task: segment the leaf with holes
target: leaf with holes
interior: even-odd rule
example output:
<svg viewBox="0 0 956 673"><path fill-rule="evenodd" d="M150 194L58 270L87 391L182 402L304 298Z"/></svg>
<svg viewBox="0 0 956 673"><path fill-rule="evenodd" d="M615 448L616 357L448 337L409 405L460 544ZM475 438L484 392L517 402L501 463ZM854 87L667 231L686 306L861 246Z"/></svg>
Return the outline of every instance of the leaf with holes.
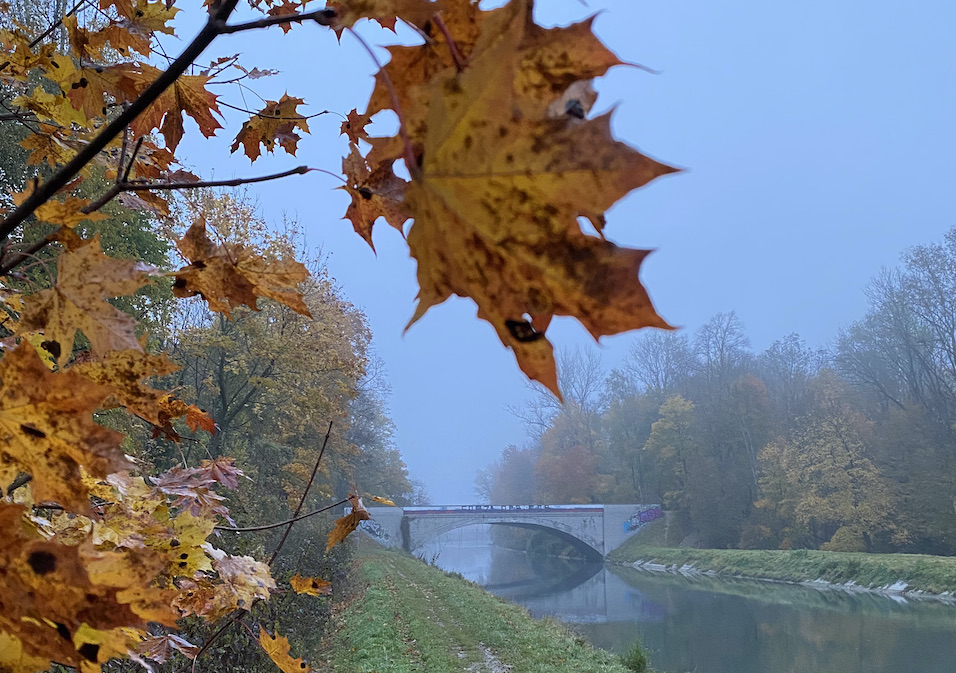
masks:
<svg viewBox="0 0 956 673"><path fill-rule="evenodd" d="M290 579L290 584L296 593L317 596L327 596L332 594L332 583L319 578L309 577L304 577L297 574Z"/></svg>
<svg viewBox="0 0 956 673"><path fill-rule="evenodd" d="M94 353L104 354L111 350L142 349L135 335L136 321L107 302L106 298L131 294L147 283L147 276L156 269L138 261L113 259L102 253L98 233L93 239L83 242L74 250L61 253L57 261L57 278L55 287L25 297L25 307L20 326L21 332L42 331L47 341L58 345L58 354L68 358L71 354L76 330L81 330L91 343Z"/></svg>
<svg viewBox="0 0 956 673"><path fill-rule="evenodd" d="M0 361L0 475L22 470L33 476L32 488L37 501L54 501L70 511L89 512L88 491L80 479L80 468L97 478L132 467L120 446L122 435L95 423L92 415L109 393L109 389L69 371L53 373L47 369L32 346L25 344L5 353Z"/></svg>

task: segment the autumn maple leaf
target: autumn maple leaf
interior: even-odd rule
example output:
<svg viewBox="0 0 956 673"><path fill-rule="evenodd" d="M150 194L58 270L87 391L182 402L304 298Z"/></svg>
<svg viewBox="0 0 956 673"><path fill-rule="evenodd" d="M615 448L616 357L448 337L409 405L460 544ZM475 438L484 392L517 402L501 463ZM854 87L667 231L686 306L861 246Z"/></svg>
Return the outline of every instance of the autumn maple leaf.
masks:
<svg viewBox="0 0 956 673"><path fill-rule="evenodd" d="M297 107L304 104L304 100L283 94L279 101L266 101L266 106L243 124L231 147L233 153L242 145L245 155L254 162L261 154L260 145L264 146L268 152L272 152L277 144L290 154L295 155L300 137L296 132L296 128L308 134L309 130L306 118L297 112Z"/></svg>
<svg viewBox="0 0 956 673"><path fill-rule="evenodd" d="M207 235L204 221L200 218L192 225L178 245L181 252L192 264L175 272L174 295L181 297L200 295L205 298L211 309L229 316L231 309L243 304L255 310L258 297L266 297L284 304L303 315L311 316L296 286L308 278L308 272L304 264L288 259L267 260L250 247L239 244L216 245Z"/></svg>
<svg viewBox="0 0 956 673"><path fill-rule="evenodd" d="M669 327L654 309L637 275L648 251L626 249L582 232L577 217L585 217L601 225L604 211L632 190L674 170L611 138L608 116L583 121L577 114L550 119L540 112L529 119L519 113L521 100L532 100L550 86L515 87L526 64L539 62L521 49L533 34L534 53L543 53L562 32L542 32L530 22L530 3L516 0L487 19L466 70L443 70L422 89L421 165L406 193L405 202L415 221L407 237L411 253L418 262L419 304L409 326L452 294L471 297L478 304L478 316L492 323L503 343L513 349L522 371L560 395L551 345L543 335L554 314L576 316L595 338L645 326ZM605 66L583 68L585 78Z"/></svg>
<svg viewBox="0 0 956 673"><path fill-rule="evenodd" d="M345 217L351 221L356 232L374 249L372 238L372 229L374 223L380 216L401 233L403 224L410 216L403 202L407 182L394 174L391 162L383 162L376 165L374 170L370 170L365 159L353 143L349 157L343 158L343 171L347 180L346 184L339 188L346 190L353 200L347 210Z"/></svg>
<svg viewBox="0 0 956 673"><path fill-rule="evenodd" d="M50 372L30 344L24 344L0 357L0 477L8 484L19 470L33 476L32 487L37 501L53 501L72 511L89 512L88 491L80 479L80 468L97 478L132 467L121 447L122 435L95 423L92 415L110 393L109 389L70 371Z"/></svg>
<svg viewBox="0 0 956 673"><path fill-rule="evenodd" d="M95 353L127 349L142 350L135 334L136 321L107 302L106 298L132 294L146 283L148 274L154 272L153 268L139 261L114 259L102 253L98 233L94 238L81 242L76 249L61 253L57 260L57 281L54 287L25 297L25 308L19 328L21 332L42 331L48 342L55 345L55 356L71 356L76 329L82 330L89 340Z"/></svg>

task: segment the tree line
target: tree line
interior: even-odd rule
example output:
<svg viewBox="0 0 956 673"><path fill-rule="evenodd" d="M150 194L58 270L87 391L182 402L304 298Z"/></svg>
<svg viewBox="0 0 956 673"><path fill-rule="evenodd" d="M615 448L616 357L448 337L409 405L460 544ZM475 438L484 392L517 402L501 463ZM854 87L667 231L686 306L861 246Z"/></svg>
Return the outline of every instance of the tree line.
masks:
<svg viewBox="0 0 956 673"><path fill-rule="evenodd" d="M498 460L477 475L476 490L483 499L496 504L548 502L660 503L668 515L668 542L716 548L815 548L846 551L889 551L956 554L956 238L955 227L940 242L907 249L896 268L884 269L867 287L868 310L864 316L840 331L828 348L813 349L797 334L786 335L759 353L752 348L743 324L733 312L717 314L694 333L645 331L636 338L624 365L607 373L591 351L565 352L559 359L564 405L541 389L532 401L514 411L527 425L532 440L526 447L508 446Z"/></svg>

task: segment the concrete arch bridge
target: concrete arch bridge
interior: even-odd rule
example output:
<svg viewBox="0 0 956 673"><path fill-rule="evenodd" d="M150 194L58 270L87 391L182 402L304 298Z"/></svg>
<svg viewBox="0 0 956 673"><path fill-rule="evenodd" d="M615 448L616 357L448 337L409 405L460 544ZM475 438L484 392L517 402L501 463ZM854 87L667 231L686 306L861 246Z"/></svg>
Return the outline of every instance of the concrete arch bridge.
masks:
<svg viewBox="0 0 956 673"><path fill-rule="evenodd" d="M410 551L443 534L462 527L478 524L493 524L543 530L565 539L590 554L605 557L646 525L662 516L660 505L593 505L475 505L399 507L368 507L372 519L362 523L361 530L386 547L400 547Z"/></svg>

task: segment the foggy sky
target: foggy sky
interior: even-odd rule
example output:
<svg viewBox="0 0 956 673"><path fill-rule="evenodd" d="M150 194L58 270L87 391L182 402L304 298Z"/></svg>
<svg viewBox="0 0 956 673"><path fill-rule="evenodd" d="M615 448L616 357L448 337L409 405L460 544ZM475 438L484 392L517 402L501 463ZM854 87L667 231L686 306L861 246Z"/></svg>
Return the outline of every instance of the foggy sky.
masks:
<svg viewBox="0 0 956 673"><path fill-rule="evenodd" d="M942 0L917 2L661 2L548 0L539 2L539 23L564 24L600 11L594 30L622 59L660 70L659 75L621 66L596 83L601 95L592 115L614 108L613 127L616 137L661 160L688 169L636 191L608 212L607 237L620 244L657 250L645 264L642 278L661 316L692 331L716 312L736 310L758 351L789 332L799 332L813 346L822 346L865 311L864 285L884 266L894 266L904 247L938 240L954 222L956 120L956 4ZM474 472L495 458L506 445L525 442L524 429L504 408L528 398L525 379L488 324L477 320L471 300L456 299L434 308L402 338L402 330L414 310L415 266L400 235L382 221L375 228L376 257L342 217L350 199L331 177L314 173L254 187L267 218L297 217L312 243L328 253L328 266L349 299L366 312L392 387L391 414L398 428L397 441L413 477L424 480L435 504L472 503ZM244 66L281 69L283 75L250 83L259 95L275 101L285 91L307 99L307 115L326 109L343 114L367 101L375 68L362 48L347 34L339 47L329 30L306 24L283 36L279 30L221 38L203 58L242 52ZM258 175L305 164L339 173L348 142L337 134L342 118L332 113L309 121L313 134L300 142L297 158L280 153L252 164L243 156L227 154L242 117L227 113L231 132L210 143L188 133L181 153L206 179ZM605 338L599 346L571 319L557 319L547 334L556 347L595 346L609 369L622 363L633 335ZM255 95L220 86L224 101L254 109L263 107ZM359 31L374 45L395 37L366 23ZM371 135L392 132L386 124ZM183 40L193 32L182 26Z"/></svg>

